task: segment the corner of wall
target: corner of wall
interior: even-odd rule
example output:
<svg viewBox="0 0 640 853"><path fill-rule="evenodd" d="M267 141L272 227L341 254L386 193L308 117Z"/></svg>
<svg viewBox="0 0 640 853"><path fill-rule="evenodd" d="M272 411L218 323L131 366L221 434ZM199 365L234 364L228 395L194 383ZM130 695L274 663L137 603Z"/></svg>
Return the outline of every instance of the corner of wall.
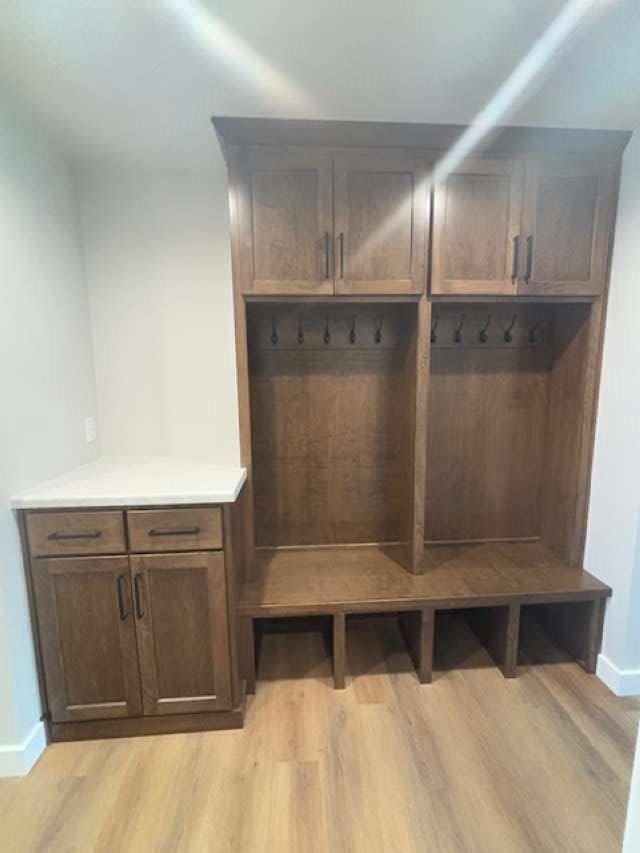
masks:
<svg viewBox="0 0 640 853"><path fill-rule="evenodd" d="M20 743L0 746L0 778L7 777L24 776L28 774L43 752L46 746L46 735L44 725L40 720L33 727L24 740Z"/></svg>

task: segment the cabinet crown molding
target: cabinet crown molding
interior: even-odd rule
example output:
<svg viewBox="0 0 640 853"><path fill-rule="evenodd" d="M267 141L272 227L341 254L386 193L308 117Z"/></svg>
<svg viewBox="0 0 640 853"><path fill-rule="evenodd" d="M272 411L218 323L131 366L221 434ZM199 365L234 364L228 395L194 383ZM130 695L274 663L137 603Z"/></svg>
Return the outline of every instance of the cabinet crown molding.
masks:
<svg viewBox="0 0 640 853"><path fill-rule="evenodd" d="M262 145L279 146L382 147L412 147L446 152L455 143L466 129L465 125L349 121L330 121L213 116L212 121L223 151L232 146ZM498 126L474 148L473 154L489 153L593 156L615 159L620 158L631 136L632 131L529 127Z"/></svg>

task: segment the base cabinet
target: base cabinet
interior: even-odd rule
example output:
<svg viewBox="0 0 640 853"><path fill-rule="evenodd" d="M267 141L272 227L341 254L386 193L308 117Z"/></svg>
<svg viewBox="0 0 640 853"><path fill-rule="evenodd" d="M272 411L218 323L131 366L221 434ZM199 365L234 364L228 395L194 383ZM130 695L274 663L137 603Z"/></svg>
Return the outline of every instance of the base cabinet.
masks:
<svg viewBox="0 0 640 853"><path fill-rule="evenodd" d="M55 739L101 736L108 720L113 722L106 736L118 735L118 724L124 726L122 733L145 733L144 719L149 720L148 732L171 730L171 718L179 731L207 728L237 726L242 720L238 682L230 632L235 624L233 594L234 586L232 556L238 549L232 545L232 532L221 528L221 508L192 508L193 520L189 516L189 508L181 508L173 519L170 510L161 511L173 553L106 555L87 554L93 543L77 526L78 514L26 512L26 539L46 716ZM209 513L218 522L220 550L179 550L190 546L193 528L204 529ZM57 529L69 527L71 556L49 557L45 553L58 547ZM136 511L130 513L136 529L147 524L156 531L158 511ZM38 538L38 557L33 552L34 531L49 523L55 533ZM160 716L168 719L166 725L150 724ZM232 511L224 511L225 518L233 518Z"/></svg>

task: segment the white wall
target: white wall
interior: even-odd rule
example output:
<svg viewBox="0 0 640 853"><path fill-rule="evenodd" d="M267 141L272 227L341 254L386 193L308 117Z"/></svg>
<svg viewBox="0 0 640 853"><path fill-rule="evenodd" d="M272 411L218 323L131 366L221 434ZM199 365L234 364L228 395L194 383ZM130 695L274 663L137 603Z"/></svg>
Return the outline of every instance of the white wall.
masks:
<svg viewBox="0 0 640 853"><path fill-rule="evenodd" d="M43 744L39 701L22 564L15 519L8 506L8 497L13 493L93 457L98 446L85 444L83 418L95 413L95 385L87 297L81 261L75 192L70 166L41 132L4 102L0 117L0 598L0 775L25 772Z"/></svg>
<svg viewBox="0 0 640 853"><path fill-rule="evenodd" d="M165 454L223 464L236 464L239 460L236 381L226 173L221 156L210 170L193 173L163 169L155 171L129 167L84 165L78 173L87 280L89 289L98 392L99 419L103 452L111 454ZM212 153L217 143L211 134Z"/></svg>
<svg viewBox="0 0 640 853"><path fill-rule="evenodd" d="M627 811L626 825L624 838L623 853L638 853L640 850L640 736L636 743L635 757L632 777L630 789L630 794Z"/></svg>
<svg viewBox="0 0 640 853"><path fill-rule="evenodd" d="M640 693L640 238L640 132L635 132L624 156L616 232L612 264L610 293L606 329L593 470L585 567L615 590L607 608L603 649L597 673L617 692Z"/></svg>

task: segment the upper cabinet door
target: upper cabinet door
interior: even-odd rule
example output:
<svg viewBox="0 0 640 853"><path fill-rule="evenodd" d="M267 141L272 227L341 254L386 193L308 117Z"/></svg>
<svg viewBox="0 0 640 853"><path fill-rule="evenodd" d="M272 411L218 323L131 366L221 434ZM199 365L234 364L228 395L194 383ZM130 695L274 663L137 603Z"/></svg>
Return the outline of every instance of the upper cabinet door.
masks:
<svg viewBox="0 0 640 853"><path fill-rule="evenodd" d="M519 235L522 209L524 170L523 161L505 159L471 159L465 161L434 188L434 216L431 288L432 294L516 294L517 288Z"/></svg>
<svg viewBox="0 0 640 853"><path fill-rule="evenodd" d="M409 153L382 151L369 153L338 153L334 160L335 258L336 292L341 293L372 294L418 293L424 291L426 238L428 224L427 161Z"/></svg>
<svg viewBox="0 0 640 853"><path fill-rule="evenodd" d="M522 267L518 292L523 295L536 294L597 296L603 292L606 280L610 236L614 217L616 193L615 167L613 163L602 161L555 160L530 160L527 164L527 172L523 229L524 242L521 248Z"/></svg>
<svg viewBox="0 0 640 853"><path fill-rule="evenodd" d="M231 708L231 689L227 605L224 558L222 553L203 552L199 553L153 554L131 557L135 603L136 627L140 664L144 713L151 715L223 710Z"/></svg>
<svg viewBox="0 0 640 853"><path fill-rule="evenodd" d="M36 604L48 701L53 722L62 722L140 716L142 708L128 557L97 557L33 559L32 564Z"/></svg>
<svg viewBox="0 0 640 853"><path fill-rule="evenodd" d="M332 244L333 228L332 203L332 161L330 155L314 149L281 149L258 148L245 151L239 164L238 209L240 228L240 264L243 293L295 295L329 294L334 292Z"/></svg>

